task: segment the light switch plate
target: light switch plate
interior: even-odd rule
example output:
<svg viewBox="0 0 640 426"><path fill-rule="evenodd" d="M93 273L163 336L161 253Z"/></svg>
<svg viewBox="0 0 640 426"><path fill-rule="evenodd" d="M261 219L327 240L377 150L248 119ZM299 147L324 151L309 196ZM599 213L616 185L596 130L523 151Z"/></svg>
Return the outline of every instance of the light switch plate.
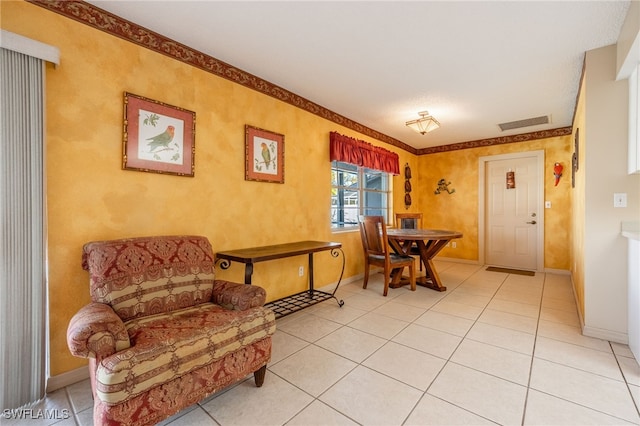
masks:
<svg viewBox="0 0 640 426"><path fill-rule="evenodd" d="M547 209L551 208L551 201L545 201L545 208Z"/></svg>
<svg viewBox="0 0 640 426"><path fill-rule="evenodd" d="M618 208L623 207L627 207L627 194L625 193L614 193L614 207Z"/></svg>

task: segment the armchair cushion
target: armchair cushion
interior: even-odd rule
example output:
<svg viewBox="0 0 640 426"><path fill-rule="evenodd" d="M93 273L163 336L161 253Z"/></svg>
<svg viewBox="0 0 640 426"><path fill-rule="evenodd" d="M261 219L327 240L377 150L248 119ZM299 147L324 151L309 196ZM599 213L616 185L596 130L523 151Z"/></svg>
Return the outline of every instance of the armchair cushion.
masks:
<svg viewBox="0 0 640 426"><path fill-rule="evenodd" d="M271 310L257 308L240 311L232 311L211 303L207 303L178 311L140 318L126 323L132 346L126 350L118 352L102 361L98 366L96 376L96 391L100 400L109 405L116 404L145 392L149 389L175 379L224 357L226 355L264 339L275 332L275 316Z"/></svg>

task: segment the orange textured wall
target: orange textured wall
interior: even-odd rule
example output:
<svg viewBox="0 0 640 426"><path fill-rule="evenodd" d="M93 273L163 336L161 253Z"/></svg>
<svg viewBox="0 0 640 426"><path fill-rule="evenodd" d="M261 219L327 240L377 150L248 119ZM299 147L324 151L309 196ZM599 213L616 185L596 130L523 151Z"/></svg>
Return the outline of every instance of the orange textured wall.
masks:
<svg viewBox="0 0 640 426"><path fill-rule="evenodd" d="M454 229L463 232L463 238L457 241L457 248L446 248L442 250L441 256L477 261L479 257L478 224L478 205L479 157L526 151L545 150L544 199L552 202L552 209L544 209L545 228L544 233L544 267L552 269L569 270L570 249L571 189L571 167L572 139L569 135L525 142L469 149L420 156L418 169L420 194L415 194L419 204L419 210L425 212L425 225L434 228ZM450 189L456 189L454 194L443 193L436 195L437 182L443 178L451 182ZM555 161L564 164L564 172L558 187L554 186L553 168Z"/></svg>

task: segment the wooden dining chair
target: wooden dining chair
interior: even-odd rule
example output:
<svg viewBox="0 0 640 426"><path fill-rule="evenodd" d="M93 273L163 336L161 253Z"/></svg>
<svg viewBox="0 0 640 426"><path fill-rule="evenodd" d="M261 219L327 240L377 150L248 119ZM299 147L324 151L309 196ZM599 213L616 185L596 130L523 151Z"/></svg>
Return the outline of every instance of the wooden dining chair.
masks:
<svg viewBox="0 0 640 426"><path fill-rule="evenodd" d="M411 290L415 292L416 286L416 282L414 262L414 257L402 255L393 252L388 243L385 221L382 216L359 216L359 227L364 251L365 267L363 289L367 288L370 267L375 266L382 267L384 276L384 288L383 295L387 296L392 272L396 271L399 275L405 267L409 267L409 273Z"/></svg>
<svg viewBox="0 0 640 426"><path fill-rule="evenodd" d="M402 229L421 229L422 225L423 213L395 213L395 227ZM420 256L419 250L416 244L413 244L410 251L410 255ZM419 256L419 266L420 271L422 271L422 264L424 264Z"/></svg>

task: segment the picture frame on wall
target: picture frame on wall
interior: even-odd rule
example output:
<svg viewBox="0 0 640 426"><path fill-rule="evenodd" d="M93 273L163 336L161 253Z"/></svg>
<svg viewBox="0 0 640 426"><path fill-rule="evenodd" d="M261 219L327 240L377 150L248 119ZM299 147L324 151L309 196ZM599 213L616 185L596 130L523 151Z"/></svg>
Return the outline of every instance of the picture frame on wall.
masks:
<svg viewBox="0 0 640 426"><path fill-rule="evenodd" d="M124 92L124 128L122 169L129 170L194 177L195 144L195 127L196 117L195 112L127 92Z"/></svg>
<svg viewBox="0 0 640 426"><path fill-rule="evenodd" d="M245 180L278 183L284 184L284 135L245 124Z"/></svg>

